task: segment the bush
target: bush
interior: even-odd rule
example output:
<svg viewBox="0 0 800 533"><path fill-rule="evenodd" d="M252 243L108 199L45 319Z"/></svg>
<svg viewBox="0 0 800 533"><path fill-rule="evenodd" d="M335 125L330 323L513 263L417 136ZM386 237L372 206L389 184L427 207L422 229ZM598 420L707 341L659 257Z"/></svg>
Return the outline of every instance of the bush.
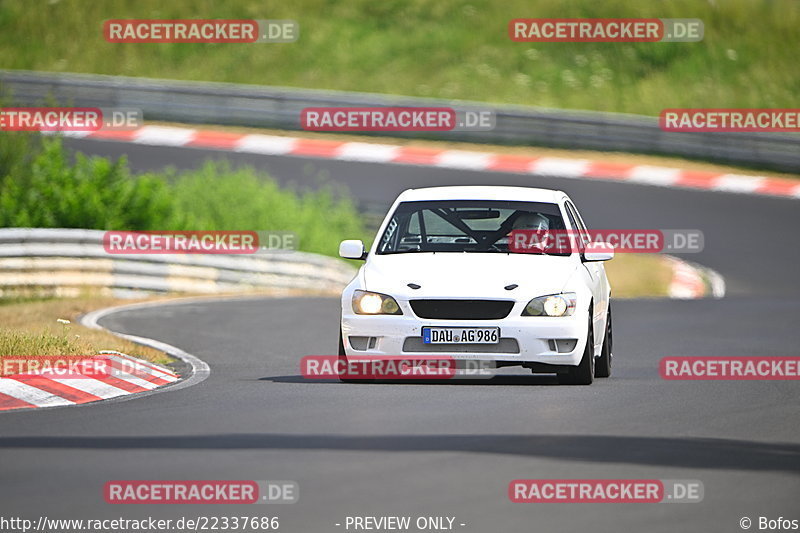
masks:
<svg viewBox="0 0 800 533"><path fill-rule="evenodd" d="M77 154L73 164L58 138L44 139L41 149L27 160L19 153L30 154L35 140L29 137L16 138L8 144L3 136L0 167L0 225L18 227L55 227L112 230L221 230L292 231L298 234L300 249L335 256L340 239L363 237L364 229L354 204L347 196L329 187L313 192L298 192L280 187L272 178L249 167L232 169L227 163L208 162L198 170L182 172L148 173L138 176L132 176L124 158L117 161Z"/></svg>
<svg viewBox="0 0 800 533"><path fill-rule="evenodd" d="M4 179L9 176L14 175L18 176L23 174L29 169L36 154L41 153L41 136L27 133L9 132L5 132L0 135L0 180L0 190L2 190ZM4 102L0 100L0 106Z"/></svg>
<svg viewBox="0 0 800 533"><path fill-rule="evenodd" d="M132 178L124 159L114 162L102 157L87 157L79 153L72 164L59 139L44 139L42 150L32 161L28 168L17 164L3 180L0 192L0 224L5 226L82 228L112 230L135 229L146 230L161 229L172 223L174 212L166 183L153 177Z"/></svg>
<svg viewBox="0 0 800 533"><path fill-rule="evenodd" d="M345 238L359 238L365 233L360 217L353 202L347 195L328 186L313 192L300 192L280 187L274 180L250 167L232 169L226 162L207 162L198 170L184 172L172 179L173 205L186 224L183 229L210 230L251 230L292 231L298 234L301 250L337 256L339 241Z"/></svg>

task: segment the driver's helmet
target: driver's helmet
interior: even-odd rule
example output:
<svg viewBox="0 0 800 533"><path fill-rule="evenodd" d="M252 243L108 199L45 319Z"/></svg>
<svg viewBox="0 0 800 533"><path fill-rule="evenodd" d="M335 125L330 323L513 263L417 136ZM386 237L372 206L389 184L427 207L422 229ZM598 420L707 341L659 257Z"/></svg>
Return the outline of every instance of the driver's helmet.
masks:
<svg viewBox="0 0 800 533"><path fill-rule="evenodd" d="M539 213L523 212L513 221L512 230L509 234L509 237L514 239L514 243L510 246L521 246L525 249L532 247L539 249L543 249L548 246L550 222L547 217ZM518 237L512 237L514 231L522 231L532 231L533 235L530 234L522 239L523 244L519 244Z"/></svg>
<svg viewBox="0 0 800 533"><path fill-rule="evenodd" d="M513 221L512 230L534 230L541 234L546 232L549 230L550 224L549 220L545 215L538 213L523 212Z"/></svg>

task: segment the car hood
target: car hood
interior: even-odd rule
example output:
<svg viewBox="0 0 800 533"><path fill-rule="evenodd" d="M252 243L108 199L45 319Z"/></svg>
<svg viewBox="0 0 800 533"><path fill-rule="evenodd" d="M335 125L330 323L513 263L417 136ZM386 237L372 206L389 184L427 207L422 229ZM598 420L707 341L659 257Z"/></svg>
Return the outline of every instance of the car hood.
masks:
<svg viewBox="0 0 800 533"><path fill-rule="evenodd" d="M521 299L560 292L580 263L571 257L523 254L477 253L409 253L392 255L371 255L363 270L365 289L403 298L500 298ZM513 284L519 285L514 291L503 288ZM411 289L407 284L418 284L420 289Z"/></svg>

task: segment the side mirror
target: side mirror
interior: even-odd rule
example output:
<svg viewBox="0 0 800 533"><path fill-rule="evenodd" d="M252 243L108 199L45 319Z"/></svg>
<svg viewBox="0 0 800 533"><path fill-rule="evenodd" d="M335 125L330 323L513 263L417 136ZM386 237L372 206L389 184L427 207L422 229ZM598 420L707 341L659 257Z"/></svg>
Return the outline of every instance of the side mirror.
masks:
<svg viewBox="0 0 800 533"><path fill-rule="evenodd" d="M366 259L366 253L363 242L360 240L345 240L340 243L339 252L340 257L348 259Z"/></svg>
<svg viewBox="0 0 800 533"><path fill-rule="evenodd" d="M613 259L615 254L613 245L601 242L596 242L592 243L588 243L585 247L583 254L583 260L587 262L600 261L607 261Z"/></svg>

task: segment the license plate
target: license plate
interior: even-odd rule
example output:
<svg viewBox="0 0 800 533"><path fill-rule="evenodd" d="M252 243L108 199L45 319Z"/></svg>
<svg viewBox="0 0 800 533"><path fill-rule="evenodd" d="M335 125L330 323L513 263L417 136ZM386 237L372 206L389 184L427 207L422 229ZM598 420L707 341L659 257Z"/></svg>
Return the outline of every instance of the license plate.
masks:
<svg viewBox="0 0 800 533"><path fill-rule="evenodd" d="M456 327L424 327L422 330L423 342L426 344L495 344L499 343L500 337L500 328L496 327L468 328Z"/></svg>

